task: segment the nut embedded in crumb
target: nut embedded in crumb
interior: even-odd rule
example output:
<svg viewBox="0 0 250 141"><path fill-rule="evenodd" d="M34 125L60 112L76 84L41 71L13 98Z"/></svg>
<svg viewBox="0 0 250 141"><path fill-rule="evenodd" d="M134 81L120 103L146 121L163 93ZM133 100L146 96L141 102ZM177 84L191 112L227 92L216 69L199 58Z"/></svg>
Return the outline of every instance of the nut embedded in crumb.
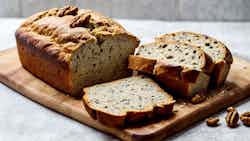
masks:
<svg viewBox="0 0 250 141"><path fill-rule="evenodd" d="M219 118L217 117L211 117L207 119L206 118L206 122L208 126L215 127L219 125L218 122L219 124Z"/></svg>
<svg viewBox="0 0 250 141"><path fill-rule="evenodd" d="M206 98L205 94L201 93L198 94L197 94L191 99L191 103L196 104L200 103L206 100Z"/></svg>
<svg viewBox="0 0 250 141"><path fill-rule="evenodd" d="M250 127L250 112L243 112L245 113L241 114L240 119L243 123L245 125L249 127Z"/></svg>
<svg viewBox="0 0 250 141"><path fill-rule="evenodd" d="M73 6L67 6L65 7L60 9L58 13L58 16L61 17L68 15L77 15L78 9L77 7Z"/></svg>
<svg viewBox="0 0 250 141"><path fill-rule="evenodd" d="M225 119L228 127L233 128L234 128L238 126L239 116L239 115L236 109L232 107L229 107L227 110L228 114L227 112L227 115Z"/></svg>

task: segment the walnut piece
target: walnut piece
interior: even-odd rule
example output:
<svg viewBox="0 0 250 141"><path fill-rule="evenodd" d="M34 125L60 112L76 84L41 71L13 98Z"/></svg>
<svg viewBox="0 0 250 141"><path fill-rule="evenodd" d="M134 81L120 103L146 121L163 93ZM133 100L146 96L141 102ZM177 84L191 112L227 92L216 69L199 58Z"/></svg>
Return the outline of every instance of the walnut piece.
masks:
<svg viewBox="0 0 250 141"><path fill-rule="evenodd" d="M206 122L208 126L214 127L220 125L218 124L219 122L219 118L217 117L211 117L207 119L206 118Z"/></svg>
<svg viewBox="0 0 250 141"><path fill-rule="evenodd" d="M75 27L86 27L89 23L89 19L90 21L91 15L89 14L82 14L80 15L79 15L75 17L70 25L70 27L74 28Z"/></svg>
<svg viewBox="0 0 250 141"><path fill-rule="evenodd" d="M249 126L250 126L250 112L243 112L245 113L241 114L240 119L243 123L244 125Z"/></svg>
<svg viewBox="0 0 250 141"><path fill-rule="evenodd" d="M200 103L206 100L206 98L205 94L201 93L198 94L196 94L193 98L192 96L191 103L196 104Z"/></svg>
<svg viewBox="0 0 250 141"><path fill-rule="evenodd" d="M239 115L236 109L232 107L229 107L227 110L228 114L227 112L227 115L225 119L228 127L233 128L234 128L238 126L239 116Z"/></svg>
<svg viewBox="0 0 250 141"><path fill-rule="evenodd" d="M75 15L73 16L77 15L78 11L78 8L74 6L67 6L65 7L60 9L58 13L58 16L61 17L65 16L66 15Z"/></svg>

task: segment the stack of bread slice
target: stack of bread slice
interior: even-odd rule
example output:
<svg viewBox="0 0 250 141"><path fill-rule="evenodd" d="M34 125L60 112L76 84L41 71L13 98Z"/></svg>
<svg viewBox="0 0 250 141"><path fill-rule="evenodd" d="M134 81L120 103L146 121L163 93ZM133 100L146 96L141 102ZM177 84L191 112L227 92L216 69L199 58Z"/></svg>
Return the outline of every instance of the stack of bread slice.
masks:
<svg viewBox="0 0 250 141"><path fill-rule="evenodd" d="M173 33L162 35L156 38L157 43L158 42L167 42L172 41L185 42L196 46L200 48L211 58L212 62L212 66L210 71L212 72L211 77L210 86L214 87L218 87L224 84L225 81L227 76L230 69L230 67L233 61L232 55L228 48L221 42L209 36L197 33L189 32L175 32L177 33Z"/></svg>
<svg viewBox="0 0 250 141"><path fill-rule="evenodd" d="M129 55L129 63L128 67L133 70L153 75L157 79L173 92L185 97L190 98L194 96L195 94L203 92L207 90L210 82L211 86L217 87L223 84L226 78L233 60L230 52L224 44L217 40L208 36L196 33L186 32L178 32L176 33L166 34L156 38L155 42L143 45L137 48L134 55Z"/></svg>
<svg viewBox="0 0 250 141"><path fill-rule="evenodd" d="M228 73L233 60L231 54L225 45L219 41L205 35L188 32L180 32L176 33L166 34L156 38L154 42L142 45L136 48L135 53L128 58L128 68L138 72L143 75L134 76L111 82L102 84L99 84L89 87L83 89L84 94L83 101L86 108L92 117L107 125L119 127L127 124L128 123L132 123L158 116L167 115L172 112L175 101L172 96L160 88L150 77L154 78L158 82L162 84L172 95L177 94L182 97L191 98L196 94L203 93L207 91L209 84L214 87L217 87L223 84Z"/></svg>
<svg viewBox="0 0 250 141"><path fill-rule="evenodd" d="M128 58L128 68L139 72L144 75L134 76L111 82L102 84L99 84L89 87L83 89L84 95L83 99L85 107L92 117L107 125L119 127L127 124L128 123L132 123L158 116L167 115L172 112L175 101L172 96L160 88L150 77L154 78L158 82L163 84L164 88L173 94L178 94L183 97L187 98L191 98L196 94L206 92L209 86L217 87L223 84L228 73L233 60L230 52L224 44L213 38L200 34L188 32L178 32L176 33L166 34L156 38L154 42L142 45L136 48L135 53Z"/></svg>
<svg viewBox="0 0 250 141"><path fill-rule="evenodd" d="M144 45L137 48L135 55L131 55L129 58L129 68L141 72L152 74L169 89L175 93L181 94L183 96L187 97L191 97L198 92L205 91L207 88L210 80L209 71L208 71L211 65L210 60L203 51L199 48L195 46L186 43L178 42L170 42L160 43L154 42L156 43L151 43Z"/></svg>

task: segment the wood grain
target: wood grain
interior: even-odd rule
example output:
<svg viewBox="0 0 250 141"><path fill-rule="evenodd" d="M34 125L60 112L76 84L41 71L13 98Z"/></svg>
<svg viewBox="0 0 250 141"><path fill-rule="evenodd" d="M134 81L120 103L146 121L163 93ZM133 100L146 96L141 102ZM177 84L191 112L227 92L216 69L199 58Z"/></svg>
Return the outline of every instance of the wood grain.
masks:
<svg viewBox="0 0 250 141"><path fill-rule="evenodd" d="M176 113L168 119L157 120L150 123L122 129L112 128L104 126L91 118L85 110L81 101L73 98L53 88L37 78L21 67L18 58L17 52L15 48L0 52L0 81L21 94L47 107L74 119L89 126L113 135L123 140L130 141L149 141L160 140L177 132L186 128L195 122L203 119L208 116L241 100L250 96L250 77L247 76L250 74L250 63L239 58L235 57L226 85L224 87L217 90L211 90L208 100L200 104L194 105L184 100L178 99L174 108Z"/></svg>

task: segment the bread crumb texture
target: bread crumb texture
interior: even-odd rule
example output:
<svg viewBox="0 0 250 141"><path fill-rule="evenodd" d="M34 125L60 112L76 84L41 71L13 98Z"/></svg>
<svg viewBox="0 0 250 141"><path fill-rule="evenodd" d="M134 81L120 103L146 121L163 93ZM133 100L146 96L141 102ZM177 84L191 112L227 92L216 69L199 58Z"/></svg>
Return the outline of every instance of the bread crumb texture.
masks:
<svg viewBox="0 0 250 141"><path fill-rule="evenodd" d="M154 43L148 44L143 46L143 45L138 48L137 51L136 55L151 59L160 60L164 61L171 65L176 66L183 66L186 68L188 68L201 71L200 70L204 67L205 63L205 58L204 54L200 49L189 44L177 42L167 42L163 43Z"/></svg>
<svg viewBox="0 0 250 141"><path fill-rule="evenodd" d="M177 33L172 33L163 35L155 39L158 41L173 41L184 42L192 44L198 46L198 47L203 49L212 59L214 63L216 63L225 60L227 53L228 55L228 50L226 46L221 42L213 38L206 35L190 32L175 32Z"/></svg>
<svg viewBox="0 0 250 141"><path fill-rule="evenodd" d="M90 107L96 110L102 111L106 113L109 113L113 115L124 115L128 112L132 112L132 111L136 112L153 111L153 107L163 107L169 103L174 102L173 97L169 95L165 92L154 82L150 79L144 76L135 76L115 81L111 83L100 84L85 89L86 97L87 102Z"/></svg>

